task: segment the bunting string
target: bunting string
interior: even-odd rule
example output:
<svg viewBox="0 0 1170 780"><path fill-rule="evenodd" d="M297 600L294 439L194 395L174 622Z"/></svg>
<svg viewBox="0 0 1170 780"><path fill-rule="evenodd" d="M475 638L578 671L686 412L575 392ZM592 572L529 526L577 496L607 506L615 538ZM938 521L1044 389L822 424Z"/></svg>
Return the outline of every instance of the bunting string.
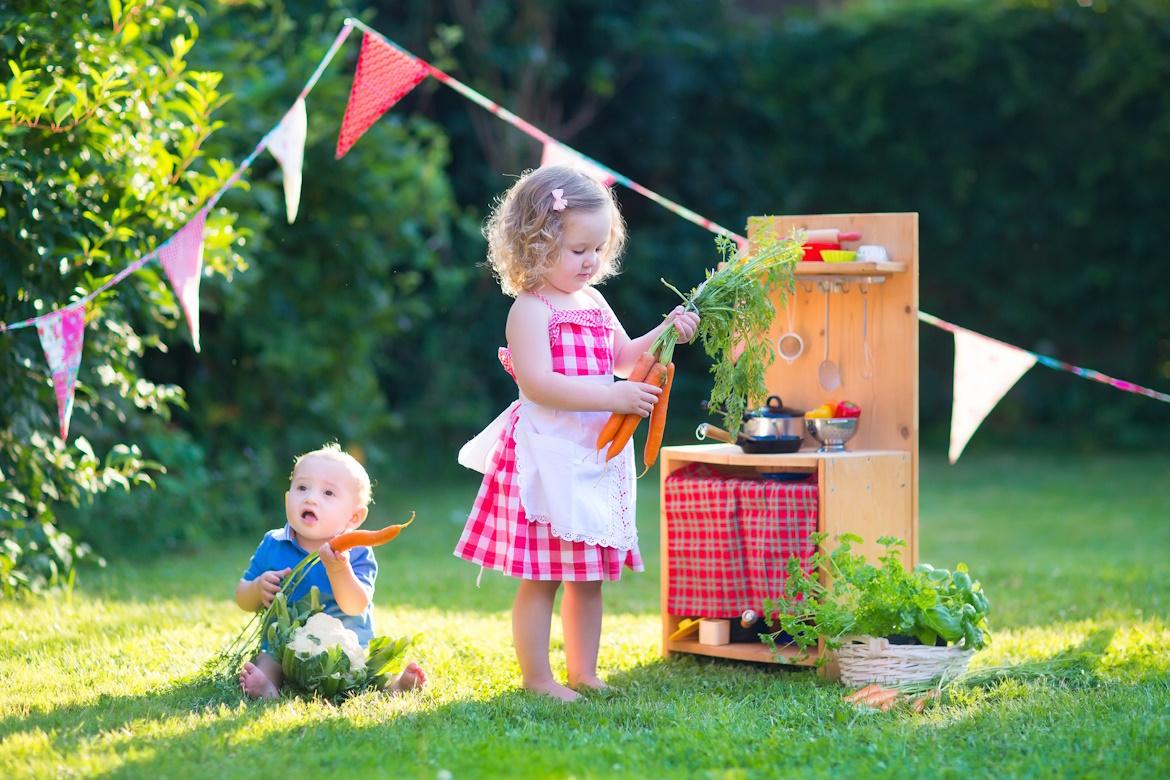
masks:
<svg viewBox="0 0 1170 780"><path fill-rule="evenodd" d="M965 333L1006 347L1028 353L1039 363L1052 369L1069 372L1081 377L1102 383L1123 391L1142 395L1160 401L1170 403L1170 394L1160 392L1123 380L1115 378L1094 370L1084 368L1044 355L1011 345L946 321L923 311L919 311L919 320L954 334Z"/></svg>
<svg viewBox="0 0 1170 780"><path fill-rule="evenodd" d="M0 333L36 325L54 381L62 438L66 438L88 303L153 260L160 259L187 321L195 349L199 350L198 291L202 269L203 227L208 214L265 149L275 156L283 172L288 222L295 220L299 204L306 122L305 100L356 26L364 32L351 92L338 138L338 159L391 107L429 75L543 145L542 164L571 164L607 186L619 183L694 224L746 246L747 239L572 148L433 65L417 57L360 20L348 17L286 114L264 134L249 153L187 223L154 250L133 261L87 295L42 314L12 323L0 322ZM952 462L994 404L1034 362L1163 402L1170 402L1170 395L1001 342L920 311L919 320L956 335L956 372L993 378L986 386L957 399L952 432Z"/></svg>

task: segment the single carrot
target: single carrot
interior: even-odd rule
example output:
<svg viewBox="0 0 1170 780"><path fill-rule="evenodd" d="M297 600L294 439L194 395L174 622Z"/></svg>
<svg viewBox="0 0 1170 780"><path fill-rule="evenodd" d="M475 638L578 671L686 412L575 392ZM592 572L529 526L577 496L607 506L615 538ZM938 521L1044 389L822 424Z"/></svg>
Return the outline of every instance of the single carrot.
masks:
<svg viewBox="0 0 1170 780"><path fill-rule="evenodd" d="M622 451L631 438L642 418L635 414L628 414L610 444L606 458L607 462ZM655 363L645 381L648 384L663 386L668 368L660 363Z"/></svg>
<svg viewBox="0 0 1170 780"><path fill-rule="evenodd" d="M629 415L613 412L603 427L597 439L595 449L599 450L613 439ZM654 353L648 351L641 353L628 377L628 381L645 381L650 371L657 362Z"/></svg>
<svg viewBox="0 0 1170 780"><path fill-rule="evenodd" d="M391 525L376 531L370 531L356 530L343 533L332 539L329 543L332 550L337 554L357 546L375 547L388 542L395 538L401 531L412 523L415 516L414 512L404 524Z"/></svg>
<svg viewBox="0 0 1170 780"><path fill-rule="evenodd" d="M649 428L644 450L644 460L645 468L648 469L656 462L663 437L669 398L675 372L675 363L670 362L667 367L662 393L655 404L650 417Z"/></svg>

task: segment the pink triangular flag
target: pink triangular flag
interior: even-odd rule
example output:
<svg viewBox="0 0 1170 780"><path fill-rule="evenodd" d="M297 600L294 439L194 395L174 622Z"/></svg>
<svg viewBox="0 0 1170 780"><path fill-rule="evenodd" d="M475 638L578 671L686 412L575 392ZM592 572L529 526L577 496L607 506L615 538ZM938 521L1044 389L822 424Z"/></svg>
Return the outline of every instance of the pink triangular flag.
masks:
<svg viewBox="0 0 1170 780"><path fill-rule="evenodd" d="M290 224L294 222L298 212L301 189L304 149L307 131L307 115L305 103L302 98L298 98L277 127L268 137L267 146L282 168L287 219Z"/></svg>
<svg viewBox="0 0 1170 780"><path fill-rule="evenodd" d="M358 139L392 106L428 76L429 70L425 63L391 46L378 37L365 32L350 94L338 139L336 158L342 158Z"/></svg>
<svg viewBox="0 0 1170 780"><path fill-rule="evenodd" d="M202 210L159 249L159 258L188 322L195 351L200 351L199 330L199 287L203 249L203 232L207 211Z"/></svg>
<svg viewBox="0 0 1170 780"><path fill-rule="evenodd" d="M564 165L579 169L595 180L608 187L614 183L615 178L598 166L586 159L576 151L558 142L551 141L544 144L540 167L551 165Z"/></svg>
<svg viewBox="0 0 1170 780"><path fill-rule="evenodd" d="M73 406L75 384L81 357L85 323L85 304L81 304L60 310L38 320L36 326L51 374L58 407L61 439L66 439Z"/></svg>
<svg viewBox="0 0 1170 780"><path fill-rule="evenodd" d="M1004 395L1036 362L1035 356L1029 352L967 331L956 331L955 338L954 392L949 453L950 462L955 463L968 442L985 417Z"/></svg>

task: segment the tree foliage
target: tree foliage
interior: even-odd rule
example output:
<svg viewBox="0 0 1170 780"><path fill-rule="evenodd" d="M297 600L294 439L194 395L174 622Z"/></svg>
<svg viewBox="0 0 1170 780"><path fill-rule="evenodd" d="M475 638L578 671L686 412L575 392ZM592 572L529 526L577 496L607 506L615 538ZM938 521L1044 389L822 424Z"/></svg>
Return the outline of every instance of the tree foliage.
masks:
<svg viewBox="0 0 1170 780"><path fill-rule="evenodd" d="M0 318L12 323L82 298L183 226L226 177L232 164L203 153L204 142L221 126L214 114L224 102L219 73L189 69L187 59L199 32L187 3L147 0L98 6L81 1L8 3L0 13L0 50L11 75L0 87L0 255ZM140 370L144 357L184 338L173 332L180 316L173 294L156 264L151 264L90 303L69 444L54 435L57 411L48 370L34 328L0 335L0 593L69 583L75 559L88 551L56 525L56 510L113 487L147 483L159 468L118 434L130 421L151 414L166 419L185 402L182 387L148 380ZM205 261L209 273L221 275L242 267L233 212L219 207L207 218Z"/></svg>

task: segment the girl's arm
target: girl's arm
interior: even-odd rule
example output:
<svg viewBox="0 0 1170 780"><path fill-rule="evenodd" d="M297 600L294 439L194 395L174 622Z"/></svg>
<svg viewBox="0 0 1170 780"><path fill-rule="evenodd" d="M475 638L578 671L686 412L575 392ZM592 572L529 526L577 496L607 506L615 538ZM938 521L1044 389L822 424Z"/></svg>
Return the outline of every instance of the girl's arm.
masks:
<svg viewBox="0 0 1170 780"><path fill-rule="evenodd" d="M678 343L688 343L693 337L698 325L698 315L692 312L685 312L682 306L677 307L656 327L642 336L632 339L628 335L599 291L594 288L587 288L586 292L592 296L600 305L609 311L615 324L614 354L615 358L615 374L622 377L628 377L638 358L643 352L648 351L657 337L670 327L677 327L679 332Z"/></svg>
<svg viewBox="0 0 1170 780"><path fill-rule="evenodd" d="M353 616L361 615L370 603L370 594L357 578L349 562L348 554L335 554L329 544L324 544L319 550L321 561L324 566L331 585L333 597L343 613Z"/></svg>
<svg viewBox="0 0 1170 780"><path fill-rule="evenodd" d="M603 385L583 381L554 372L548 334L549 311L543 303L530 295L519 295L510 309L506 332L514 371L521 390L525 396L540 405L568 411L607 411L648 415L661 391L659 387L639 382L625 382Z"/></svg>

